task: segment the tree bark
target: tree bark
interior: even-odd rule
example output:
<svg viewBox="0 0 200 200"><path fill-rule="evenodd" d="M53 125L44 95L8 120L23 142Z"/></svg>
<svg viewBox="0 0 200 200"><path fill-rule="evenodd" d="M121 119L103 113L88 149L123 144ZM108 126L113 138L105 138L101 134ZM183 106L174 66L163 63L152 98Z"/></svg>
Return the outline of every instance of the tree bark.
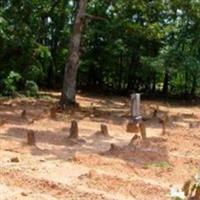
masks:
<svg viewBox="0 0 200 200"><path fill-rule="evenodd" d="M76 102L76 98L75 100L76 94L76 82L77 72L79 64L79 59L80 55L79 55L82 31L84 26L84 21L86 8L87 4L87 0L77 0L77 5L76 9L75 20L73 26L72 34L70 40L69 51L69 55L68 59L66 63L65 70L63 85L62 93L60 103L62 107L66 105L73 104L77 103Z"/></svg>
<svg viewBox="0 0 200 200"><path fill-rule="evenodd" d="M151 90L154 95L156 92L156 72L154 72L152 80L152 86Z"/></svg>

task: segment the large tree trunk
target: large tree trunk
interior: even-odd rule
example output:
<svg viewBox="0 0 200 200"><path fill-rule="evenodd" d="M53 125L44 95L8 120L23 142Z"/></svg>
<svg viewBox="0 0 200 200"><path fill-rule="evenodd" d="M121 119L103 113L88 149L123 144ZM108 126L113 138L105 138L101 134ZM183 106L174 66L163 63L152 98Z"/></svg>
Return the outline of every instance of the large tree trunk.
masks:
<svg viewBox="0 0 200 200"><path fill-rule="evenodd" d="M61 100L60 102L62 106L70 104L75 104L76 88L76 82L77 72L79 64L79 53L81 40L81 36L84 24L85 12L87 4L87 0L77 0L75 21L74 21L72 34L70 40L69 52L69 56L66 64L64 77L62 93Z"/></svg>

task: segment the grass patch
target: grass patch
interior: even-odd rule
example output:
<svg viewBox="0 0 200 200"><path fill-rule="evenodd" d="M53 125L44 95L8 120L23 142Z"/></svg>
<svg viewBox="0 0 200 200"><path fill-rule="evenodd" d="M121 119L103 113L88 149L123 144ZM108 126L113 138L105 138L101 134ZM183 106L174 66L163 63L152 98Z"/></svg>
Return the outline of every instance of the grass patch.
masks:
<svg viewBox="0 0 200 200"><path fill-rule="evenodd" d="M170 163L166 161L161 161L163 162L150 163L145 165L144 168L149 169L155 168L166 169L173 167Z"/></svg>

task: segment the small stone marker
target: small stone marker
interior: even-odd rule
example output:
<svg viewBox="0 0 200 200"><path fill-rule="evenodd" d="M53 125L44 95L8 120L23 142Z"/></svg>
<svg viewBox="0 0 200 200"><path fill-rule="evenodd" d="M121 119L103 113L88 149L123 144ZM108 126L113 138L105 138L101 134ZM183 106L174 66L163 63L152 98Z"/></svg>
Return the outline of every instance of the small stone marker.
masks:
<svg viewBox="0 0 200 200"><path fill-rule="evenodd" d="M109 152L113 153L119 151L121 151L121 148L115 144L111 143L110 147Z"/></svg>
<svg viewBox="0 0 200 200"><path fill-rule="evenodd" d="M134 146L134 142L140 138L140 136L136 135L134 135L130 142L128 146Z"/></svg>
<svg viewBox="0 0 200 200"><path fill-rule="evenodd" d="M165 135L166 133L166 123L164 119L159 119L159 122L162 126L162 135Z"/></svg>
<svg viewBox="0 0 200 200"><path fill-rule="evenodd" d="M35 145L36 141L35 140L35 134L33 130L29 130L31 131L28 131L27 136L27 141L28 145L32 145L30 146Z"/></svg>
<svg viewBox="0 0 200 200"><path fill-rule="evenodd" d="M153 117L157 117L159 110L159 105L156 105L156 107L153 112Z"/></svg>
<svg viewBox="0 0 200 200"><path fill-rule="evenodd" d="M108 128L105 124L101 124L101 132L103 136L109 136L108 129Z"/></svg>
<svg viewBox="0 0 200 200"><path fill-rule="evenodd" d="M25 120L27 120L27 111L25 110L24 109L21 113L21 118Z"/></svg>
<svg viewBox="0 0 200 200"><path fill-rule="evenodd" d="M90 170L88 174L88 176L90 179L94 178L98 176L97 172L94 170Z"/></svg>
<svg viewBox="0 0 200 200"><path fill-rule="evenodd" d="M100 136L109 137L109 134L107 125L103 124L101 124L100 129L101 130L98 130L95 134L96 136Z"/></svg>
<svg viewBox="0 0 200 200"><path fill-rule="evenodd" d="M166 128L167 122L169 119L168 115L166 112L162 118L159 118L159 122L162 126L162 135L165 135L166 133Z"/></svg>
<svg viewBox="0 0 200 200"><path fill-rule="evenodd" d="M16 163L20 162L19 158L18 157L14 157L10 159L11 162L15 162Z"/></svg>
<svg viewBox="0 0 200 200"><path fill-rule="evenodd" d="M78 138L78 122L75 120L74 119L71 123L70 133L69 138L74 138L74 139Z"/></svg>
<svg viewBox="0 0 200 200"><path fill-rule="evenodd" d="M24 196L28 196L28 193L25 192L21 192L21 195Z"/></svg>
<svg viewBox="0 0 200 200"><path fill-rule="evenodd" d="M189 124L189 128L200 128L200 121L196 121L194 122L190 122Z"/></svg>
<svg viewBox="0 0 200 200"><path fill-rule="evenodd" d="M139 128L137 123L133 122L128 122L126 129L127 132L132 133L138 133L139 132Z"/></svg>
<svg viewBox="0 0 200 200"><path fill-rule="evenodd" d="M143 140L147 139L146 138L146 128L144 123L142 122L140 122L139 125L141 135Z"/></svg>
<svg viewBox="0 0 200 200"><path fill-rule="evenodd" d="M50 115L51 119L54 119L54 121L57 117L56 112L56 108L54 107L53 106L50 110Z"/></svg>

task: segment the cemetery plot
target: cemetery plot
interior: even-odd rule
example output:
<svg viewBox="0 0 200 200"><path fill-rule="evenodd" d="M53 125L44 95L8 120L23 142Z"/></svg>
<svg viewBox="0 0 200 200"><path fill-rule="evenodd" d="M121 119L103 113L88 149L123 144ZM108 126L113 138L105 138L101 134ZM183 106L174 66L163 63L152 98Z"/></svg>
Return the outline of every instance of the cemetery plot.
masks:
<svg viewBox="0 0 200 200"><path fill-rule="evenodd" d="M35 100L29 99L0 100L0 200L8 200L39 200L71 199L96 200L147 200L151 199L162 200L169 200L169 189L172 184L182 188L182 184L198 172L200 164L200 134L198 125L200 121L200 108L196 106L186 107L174 104L166 104L162 102L141 100L140 113L146 132L145 138L138 132L127 132L127 125L130 121L130 107L129 98L85 96L78 96L79 106L62 111L54 107L59 97L58 93L52 93L47 98Z"/></svg>

